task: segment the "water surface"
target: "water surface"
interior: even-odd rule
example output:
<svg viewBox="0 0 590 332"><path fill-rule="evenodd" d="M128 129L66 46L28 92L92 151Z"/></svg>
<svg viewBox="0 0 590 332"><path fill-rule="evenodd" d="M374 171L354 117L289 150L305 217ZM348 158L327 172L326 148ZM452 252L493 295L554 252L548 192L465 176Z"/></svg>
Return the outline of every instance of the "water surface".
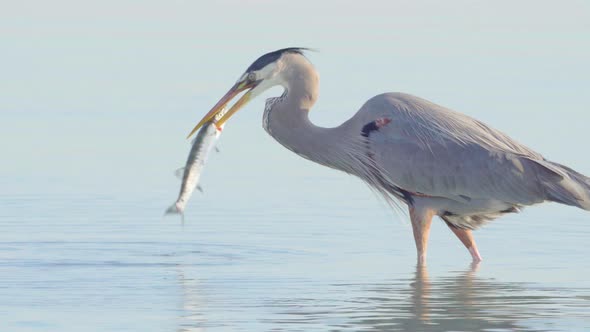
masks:
<svg viewBox="0 0 590 332"><path fill-rule="evenodd" d="M279 205L280 199L271 195L264 201L249 200L229 206L214 193L195 196L183 225L179 219L160 217L168 202L156 197L127 198L90 195L7 195L2 197L0 248L0 311L2 331L409 331L583 331L590 328L590 289L587 238L590 233L590 218L582 212L553 205L531 209L525 213L505 218L476 233L485 260L481 265L471 266L468 254L440 221L433 226L428 268L416 268L411 232L403 216L390 212L366 191L335 191L330 200L320 200L319 195L303 190L297 203ZM338 174L323 180L327 185L344 186ZM346 205L346 198L357 203Z"/></svg>

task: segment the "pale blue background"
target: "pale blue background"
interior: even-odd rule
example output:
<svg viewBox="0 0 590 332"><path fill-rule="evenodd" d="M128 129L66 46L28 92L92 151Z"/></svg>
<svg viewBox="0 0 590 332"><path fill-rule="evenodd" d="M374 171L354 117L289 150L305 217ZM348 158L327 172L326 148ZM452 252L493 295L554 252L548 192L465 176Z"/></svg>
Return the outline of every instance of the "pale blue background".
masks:
<svg viewBox="0 0 590 332"><path fill-rule="evenodd" d="M0 12L0 147L3 155L0 169L0 331L114 331L156 331L202 329L219 331L298 330L318 330L375 327L373 319L356 321L349 316L383 314L383 321L410 326L442 330L403 310L423 295L407 296L414 285L414 245L406 217L387 209L359 180L301 159L272 140L260 127L264 98L281 93L276 89L253 101L229 122L220 141L220 153L213 155L203 177L204 195L196 194L187 209L187 224L182 228L175 218L162 220L163 211L176 197L179 184L172 172L184 164L189 146L184 136L259 55L282 47L301 46L319 49L308 56L321 74L320 98L311 116L318 125L335 126L347 119L371 96L390 90L414 94L485 121L552 159L590 175L588 144L590 113L590 1L62 1L50 1L3 1ZM499 319L479 310L475 319L448 314L453 325L484 331L489 321L505 319L512 326L552 330L588 330L589 300L590 213L549 203L500 220L476 234L485 261L477 276L474 299L462 303L461 292L437 299L450 285L462 291L464 280L455 281L456 272L469 270L467 252L439 221L434 224L430 251L431 306L471 308L496 296L508 316ZM373 308L379 296L392 312Z"/></svg>
<svg viewBox="0 0 590 332"><path fill-rule="evenodd" d="M554 159L590 174L586 130L590 117L590 64L590 3L586 1L425 1L94 1L6 1L0 12L1 123L3 136L0 145L5 157L0 166L2 188L8 192L38 191L127 193L170 190L171 178L163 176L182 164L185 150L182 139L255 58L265 52L288 46L316 47L321 52L308 55L321 74L321 94L311 118L320 125L337 125L349 117L371 96L386 91L400 91L414 94L481 119ZM230 167L234 169L219 185L226 194L245 193L254 185L265 190L291 172L329 172L295 156L275 143L260 128L264 98L257 99L234 118L222 140L224 153L219 158L220 172L210 172L204 181L215 184ZM252 183L259 173L269 176L268 181ZM23 188L23 180L36 186ZM309 186L292 190L309 191Z"/></svg>

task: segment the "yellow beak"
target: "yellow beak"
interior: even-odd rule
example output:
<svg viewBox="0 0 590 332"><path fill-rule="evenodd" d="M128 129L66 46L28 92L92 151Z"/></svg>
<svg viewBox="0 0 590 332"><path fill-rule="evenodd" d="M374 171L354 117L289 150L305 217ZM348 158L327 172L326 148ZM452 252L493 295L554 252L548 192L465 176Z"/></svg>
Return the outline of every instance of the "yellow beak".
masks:
<svg viewBox="0 0 590 332"><path fill-rule="evenodd" d="M231 88L199 122L188 135L187 138L189 138L202 126L206 123L213 120L218 128L222 126L226 121L250 100L251 91L246 92L231 108L230 110L224 113L221 113L225 107L236 95L245 90L250 89L256 86L258 82L238 82Z"/></svg>

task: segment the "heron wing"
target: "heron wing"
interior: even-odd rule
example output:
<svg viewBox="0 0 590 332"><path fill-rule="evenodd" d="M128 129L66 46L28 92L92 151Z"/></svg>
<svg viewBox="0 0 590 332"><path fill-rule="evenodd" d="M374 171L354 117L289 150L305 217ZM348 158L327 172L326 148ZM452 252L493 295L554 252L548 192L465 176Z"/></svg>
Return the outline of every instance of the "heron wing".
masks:
<svg viewBox="0 0 590 332"><path fill-rule="evenodd" d="M387 94L376 97L364 106L384 116L389 116L392 122L369 135L369 147L375 161L394 184L411 192L463 201L474 199L496 199L507 203L527 205L543 201L545 196L540 178L554 177L557 181L561 176L560 171L544 161L543 157L500 132L489 127L479 121L416 97L403 94Z"/></svg>

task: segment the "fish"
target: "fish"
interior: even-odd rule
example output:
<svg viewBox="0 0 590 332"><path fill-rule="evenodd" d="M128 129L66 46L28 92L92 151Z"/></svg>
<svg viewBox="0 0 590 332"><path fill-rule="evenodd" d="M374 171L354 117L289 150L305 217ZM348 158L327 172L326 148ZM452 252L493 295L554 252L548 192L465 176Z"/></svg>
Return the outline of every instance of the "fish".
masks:
<svg viewBox="0 0 590 332"><path fill-rule="evenodd" d="M179 169L175 172L178 177L182 178L182 182L178 198L175 203L170 206L165 212L166 215L171 214L181 214L184 218L184 212L186 205L195 189L203 191L199 183L200 177L206 162L211 151L215 148L217 151L216 144L222 132L224 124L217 126L216 121L222 117L226 110L216 115L214 120L208 122L200 129L192 143L192 147L190 151L186 162L185 167Z"/></svg>

